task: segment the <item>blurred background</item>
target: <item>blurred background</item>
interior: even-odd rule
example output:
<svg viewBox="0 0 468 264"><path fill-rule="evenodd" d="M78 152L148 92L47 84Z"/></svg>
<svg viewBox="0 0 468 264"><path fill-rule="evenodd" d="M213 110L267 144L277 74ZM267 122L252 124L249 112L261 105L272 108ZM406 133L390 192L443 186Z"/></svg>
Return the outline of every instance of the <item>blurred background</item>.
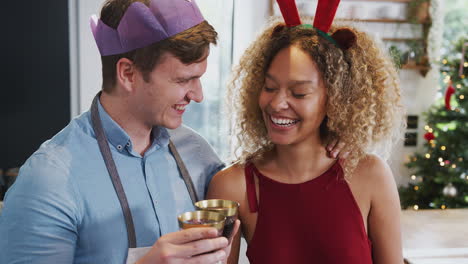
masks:
<svg viewBox="0 0 468 264"><path fill-rule="evenodd" d="M404 142L399 143L389 161L400 191L405 255L409 263L468 263L468 247L466 225L468 219L468 172L468 82L465 76L468 72L468 0L342 0L336 16L344 22L352 24L370 33L390 54L399 70L404 104L407 109L407 128ZM0 18L4 26L0 44L3 62L1 66L2 86L0 96L0 155L0 200L17 175L18 169L41 144L63 128L73 118L89 109L92 99L101 87L101 67L99 54L89 27L89 17L99 11L103 0L42 0L25 3L9 1L2 4L4 13ZM192 104L184 116L184 123L202 134L224 160L228 161L229 147L228 122L222 108L226 84L232 67L238 62L242 53L271 16L281 15L274 0L197 0L205 17L219 32L219 44L211 50L208 70L202 79L205 98L202 104ZM314 15L317 0L296 0L302 15Z"/></svg>

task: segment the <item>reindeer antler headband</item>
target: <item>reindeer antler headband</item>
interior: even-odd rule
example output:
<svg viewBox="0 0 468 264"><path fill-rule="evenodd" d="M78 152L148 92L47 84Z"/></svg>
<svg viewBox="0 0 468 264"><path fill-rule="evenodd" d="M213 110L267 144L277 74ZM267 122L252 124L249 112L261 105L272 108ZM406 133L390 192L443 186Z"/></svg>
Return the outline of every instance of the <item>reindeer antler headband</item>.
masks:
<svg viewBox="0 0 468 264"><path fill-rule="evenodd" d="M295 0L277 0L279 6L287 27L292 27L299 26L315 28L320 36L321 36L342 49L345 50L353 46L356 41L356 35L350 30L346 28L340 29L335 32L330 36L327 32L329 31L339 5L340 0L319 0L318 3L313 25L307 24L302 24L295 2Z"/></svg>

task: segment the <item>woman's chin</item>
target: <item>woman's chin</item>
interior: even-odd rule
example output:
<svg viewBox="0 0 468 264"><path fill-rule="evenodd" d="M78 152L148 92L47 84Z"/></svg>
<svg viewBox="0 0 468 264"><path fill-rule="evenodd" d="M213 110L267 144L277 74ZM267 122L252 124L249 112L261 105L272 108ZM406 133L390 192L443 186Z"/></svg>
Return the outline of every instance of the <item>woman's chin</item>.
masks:
<svg viewBox="0 0 468 264"><path fill-rule="evenodd" d="M276 145L289 145L293 143L293 139L289 136L278 136L274 135L276 136L271 136L269 137L271 142Z"/></svg>

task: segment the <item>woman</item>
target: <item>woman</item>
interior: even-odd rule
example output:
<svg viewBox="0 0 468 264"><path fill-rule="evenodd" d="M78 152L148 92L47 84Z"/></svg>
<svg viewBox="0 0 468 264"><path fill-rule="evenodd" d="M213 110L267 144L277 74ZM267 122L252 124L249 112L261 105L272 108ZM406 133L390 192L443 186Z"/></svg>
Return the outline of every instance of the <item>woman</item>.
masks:
<svg viewBox="0 0 468 264"><path fill-rule="evenodd" d="M385 161L369 153L398 140L402 128L403 110L400 104L400 93L395 70L391 62L367 35L353 28L331 27L330 32L336 34L324 36L323 32L309 25L289 26L275 21L259 36L242 57L230 89L230 98L235 117L239 155L236 163L214 176L208 192L209 197L240 201L239 215L242 225L242 232L248 244L247 255L251 263L309 263L332 264L402 263L401 240L399 219L400 211L397 189L391 172ZM346 159L334 160L327 155L326 142L343 142L351 152ZM234 240L229 263L237 263L240 239L239 234Z"/></svg>

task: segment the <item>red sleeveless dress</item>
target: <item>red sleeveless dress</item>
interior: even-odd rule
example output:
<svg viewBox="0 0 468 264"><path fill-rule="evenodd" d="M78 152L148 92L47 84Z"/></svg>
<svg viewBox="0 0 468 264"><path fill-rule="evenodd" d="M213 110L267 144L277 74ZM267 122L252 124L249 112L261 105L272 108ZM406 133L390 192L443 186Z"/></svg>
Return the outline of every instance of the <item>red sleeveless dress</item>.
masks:
<svg viewBox="0 0 468 264"><path fill-rule="evenodd" d="M360 210L343 175L341 165L337 161L333 166L320 176L307 182L296 184L281 183L262 175L252 163L248 163L245 168L246 185L250 211L258 213L256 229L247 249L247 256L251 264L372 264L371 245L366 233ZM258 176L259 188L259 200L257 204L254 176Z"/></svg>

